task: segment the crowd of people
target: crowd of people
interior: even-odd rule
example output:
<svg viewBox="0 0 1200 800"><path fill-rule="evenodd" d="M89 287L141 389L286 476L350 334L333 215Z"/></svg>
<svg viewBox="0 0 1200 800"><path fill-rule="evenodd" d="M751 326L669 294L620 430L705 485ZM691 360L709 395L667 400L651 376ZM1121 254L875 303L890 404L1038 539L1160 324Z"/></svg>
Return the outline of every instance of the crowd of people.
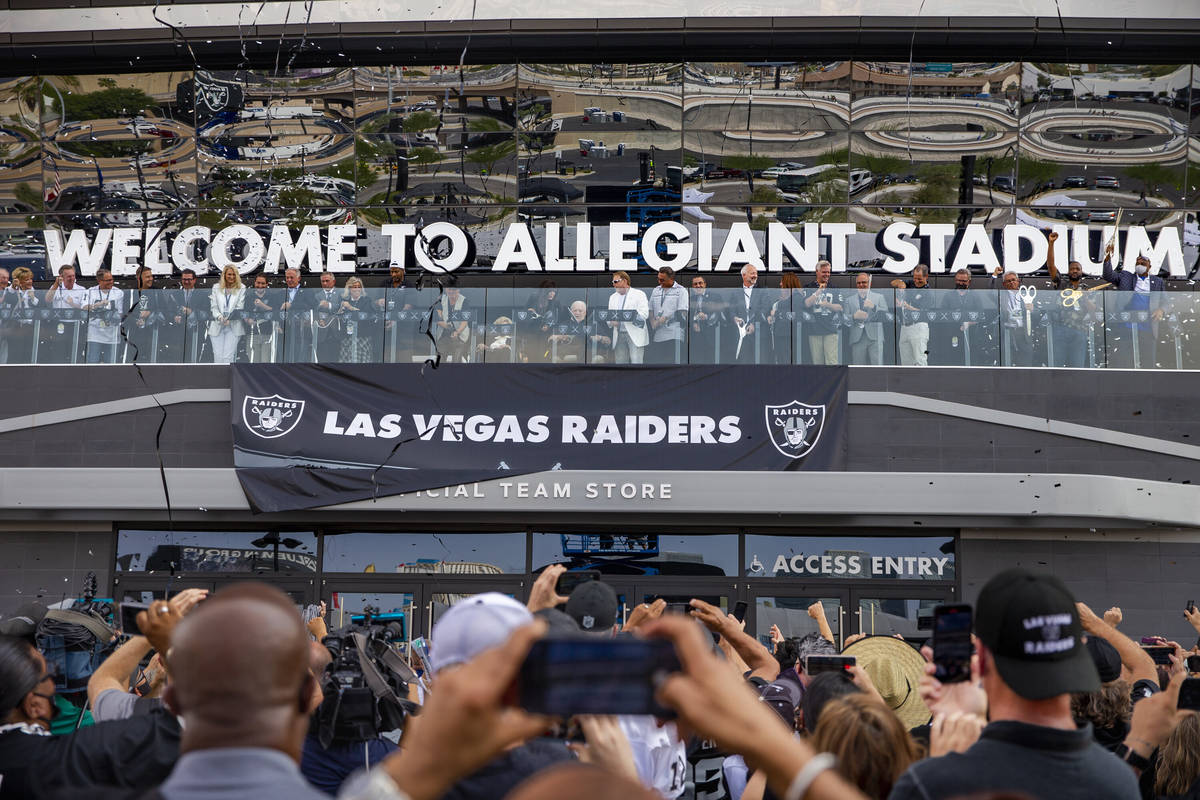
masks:
<svg viewBox="0 0 1200 800"><path fill-rule="evenodd" d="M0 798L255 798L374 800L618 798L842 799L1043 798L1081 797L1159 800L1200 796L1200 724L1189 685L1188 649L1174 642L1153 640L1169 657L1159 663L1123 631L1119 608L1096 615L1054 578L1012 568L991 578L974 605L973 654L965 681L940 683L932 649L884 635L856 638L839 651L854 660L823 670L821 658L839 653L818 602L810 611L818 631L791 640L772 629L769 648L732 614L696 598L673 614L662 599L636 605L624 616L614 589L599 580L584 581L565 596L558 592L561 564L540 574L525 604L498 592L466 597L437 618L427 644L371 646L362 628L329 632L323 614L305 620L284 593L263 583L242 583L215 592L187 589L136 614L137 633L108 642L103 621L84 611L26 612L0 623ZM633 641L662 642L674 653L673 665L642 672L618 660L594 675L629 690L575 689L596 713L565 719L534 712L520 690L527 657L541 638L569 645L597 660ZM63 642L97 642L105 653L80 686L78 659L64 659ZM659 713L629 713L642 680ZM699 751L718 758L717 775L688 769ZM570 676L541 672L550 703ZM1200 633L1200 610L1184 612Z"/></svg>
<svg viewBox="0 0 1200 800"><path fill-rule="evenodd" d="M281 287L264 274L244 278L227 266L208 289L199 288L194 270L182 270L177 289L155 290L155 277L148 266L137 269L134 290L117 289L108 269L97 270L95 287L83 288L73 267L64 267L49 290L34 289L31 270L0 271L0 363L227 362L409 363L435 356L453 362L671 364L694 363L1021 366L1160 367L1158 344L1174 324L1163 279L1149 274L1149 260L1139 257L1133 270L1114 268L1107 252L1102 280L1085 277L1078 261L1071 261L1065 274L1058 271L1051 246L1047 266L1054 291L1037 300L1036 285L1023 285L1021 275L998 268L986 288L964 268L954 274L954 289L933 290L927 265L917 265L908 280L894 278L886 295L868 271L853 275L853 287L834 288L831 262L821 260L807 284L794 271L781 274L777 286L764 286L753 264L740 269L741 288L710 290L705 274L691 275L687 289L669 266L656 272L657 285L648 292L632 286L628 272L613 272L611 294L578 291L566 302L553 280L545 280L521 302L502 303L452 284L423 296L405 281L405 270L395 266L380 286L367 288L360 277L321 273L319 287L303 288L299 269L286 269ZM1107 287L1122 295L1108 302L1092 290Z"/></svg>

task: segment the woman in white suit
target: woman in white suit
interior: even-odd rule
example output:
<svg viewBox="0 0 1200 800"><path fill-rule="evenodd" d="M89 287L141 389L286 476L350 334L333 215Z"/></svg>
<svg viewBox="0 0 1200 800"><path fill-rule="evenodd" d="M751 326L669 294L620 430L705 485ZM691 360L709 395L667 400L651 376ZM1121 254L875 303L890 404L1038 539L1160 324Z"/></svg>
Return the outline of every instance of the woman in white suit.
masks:
<svg viewBox="0 0 1200 800"><path fill-rule="evenodd" d="M240 317L245 297L245 290L238 271L232 266L225 266L220 281L212 287L210 304L212 320L209 324L209 336L213 351L213 359L215 363L227 363L235 361L238 343L246 331Z"/></svg>

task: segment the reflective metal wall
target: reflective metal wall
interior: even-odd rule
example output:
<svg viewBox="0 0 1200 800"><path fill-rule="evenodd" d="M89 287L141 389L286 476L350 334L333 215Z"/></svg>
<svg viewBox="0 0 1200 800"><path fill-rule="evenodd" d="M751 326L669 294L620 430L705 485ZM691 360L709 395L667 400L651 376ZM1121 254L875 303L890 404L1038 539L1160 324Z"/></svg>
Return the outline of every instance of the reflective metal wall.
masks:
<svg viewBox="0 0 1200 800"><path fill-rule="evenodd" d="M40 253L30 231L128 226L164 228L163 244L185 226L355 223L368 231L360 261L387 259L380 224L446 220L469 229L477 241L477 263L488 265L509 222L585 222L713 222L717 241L730 223L852 222L869 234L894 221L1038 225L1066 222L1097 227L1113 223L1177 228L1188 248L1200 242L1200 125L1199 68L1189 65L986 63L835 62L776 65L689 62L660 64L518 64L312 69L280 77L269 72L174 72L8 78L0 83L0 264L11 269ZM878 258L872 235L851 240L850 263ZM1186 249L1189 270L1197 251Z"/></svg>

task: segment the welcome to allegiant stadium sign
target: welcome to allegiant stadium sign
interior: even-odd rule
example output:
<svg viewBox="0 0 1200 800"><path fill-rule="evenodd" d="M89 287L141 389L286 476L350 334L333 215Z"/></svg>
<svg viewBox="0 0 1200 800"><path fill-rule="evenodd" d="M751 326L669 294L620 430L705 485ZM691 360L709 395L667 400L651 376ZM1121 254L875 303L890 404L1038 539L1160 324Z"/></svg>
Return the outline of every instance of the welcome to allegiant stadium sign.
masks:
<svg viewBox="0 0 1200 800"><path fill-rule="evenodd" d="M820 259L827 258L835 271L846 270L848 239L859 231L854 223L804 223L798 232L774 221L761 233L742 221L718 230L725 238L718 243L712 223L702 222L691 227L675 221L662 221L640 232L638 223L618 222L601 227L582 222L574 225L574 248L564 248L566 238L562 223L544 223L544 244L539 247L529 224L509 224L492 262L491 271L597 272L667 267L708 272L738 271L746 263L774 273L790 267L812 272ZM273 226L268 237L244 224L216 230L196 225L179 231L168 241L159 228L107 228L98 230L90 241L84 230L73 230L65 241L60 231L45 230L47 261L51 271L70 264L87 276L106 266L118 275L134 273L143 263L160 275L187 268L202 273L232 265L243 275L260 269L272 274L288 268L349 273L356 271L360 229L353 225L326 225L324 238L318 226L310 225L295 233L285 226ZM899 274L910 272L918 263L927 263L934 274L965 268L1031 273L1045 265L1049 242L1042 228L1014 223L990 231L980 224L965 225L893 222L875 234L876 249L884 256L883 270ZM384 224L379 231L389 243L390 264L446 274L476 263L475 241L467 231L446 221L426 225ZM1154 272L1165 268L1172 277L1185 277L1186 271L1178 227L1150 231L1141 226L1123 228L1118 263L1132 264L1139 255L1149 256ZM1089 257L1117 233L1113 226L1091 231L1087 225L1054 225L1057 264L1078 260L1086 274L1099 274L1102 265Z"/></svg>

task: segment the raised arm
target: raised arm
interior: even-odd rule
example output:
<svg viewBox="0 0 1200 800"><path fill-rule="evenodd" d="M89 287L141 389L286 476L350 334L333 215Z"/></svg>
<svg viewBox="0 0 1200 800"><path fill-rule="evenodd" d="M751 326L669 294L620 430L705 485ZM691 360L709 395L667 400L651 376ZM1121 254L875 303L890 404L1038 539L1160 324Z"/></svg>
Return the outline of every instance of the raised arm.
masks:
<svg viewBox="0 0 1200 800"><path fill-rule="evenodd" d="M1050 278L1056 282L1059 280L1060 274L1056 267L1055 254L1055 243L1058 237L1057 232L1052 232L1048 234L1047 268Z"/></svg>
<svg viewBox="0 0 1200 800"><path fill-rule="evenodd" d="M1097 636L1104 639L1116 649L1123 663L1131 672L1133 681L1145 679L1157 682L1157 671L1153 660L1138 644L1096 615L1086 604L1079 602L1077 606L1084 631L1090 635Z"/></svg>
<svg viewBox="0 0 1200 800"><path fill-rule="evenodd" d="M130 677L143 657L151 651L152 647L147 637L138 635L131 638L119 647L98 667L88 680L87 690L89 703L94 707L99 696L105 691L116 690L123 693L128 691Z"/></svg>
<svg viewBox="0 0 1200 800"><path fill-rule="evenodd" d="M760 677L767 681L774 681L778 676L780 667L778 662L767 648L756 639L743 631L736 619L729 615L723 614L719 608L698 599L693 599L689 602L693 610L692 614L713 632L723 637L751 670L751 676Z"/></svg>
<svg viewBox="0 0 1200 800"><path fill-rule="evenodd" d="M835 643L835 639L827 619L823 604L818 600L808 607L808 615L816 621L820 635L831 643Z"/></svg>

